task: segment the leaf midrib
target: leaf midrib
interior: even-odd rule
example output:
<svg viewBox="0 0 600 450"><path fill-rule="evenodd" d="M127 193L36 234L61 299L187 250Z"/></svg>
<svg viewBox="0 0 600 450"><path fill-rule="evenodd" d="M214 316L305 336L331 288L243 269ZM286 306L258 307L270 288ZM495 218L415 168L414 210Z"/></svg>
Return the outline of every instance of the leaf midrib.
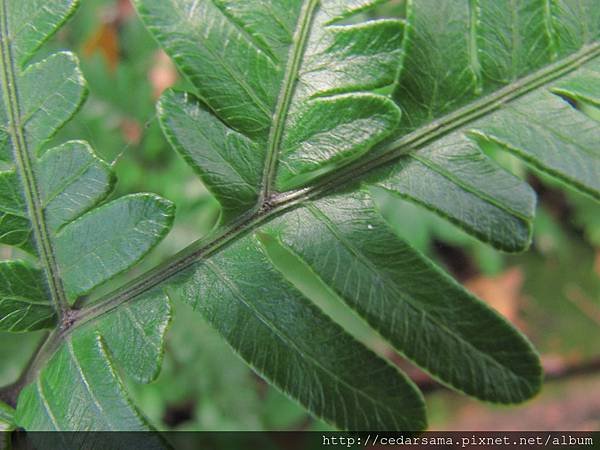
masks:
<svg viewBox="0 0 600 450"><path fill-rule="evenodd" d="M33 166L32 155L24 135L17 84L17 75L8 26L8 9L7 0L0 0L0 58L2 65L1 83L6 103L11 139L13 145L18 173L20 174L35 239L38 247L39 255L48 283L53 304L60 318L65 316L69 308L69 304L66 297L48 227L45 219L39 187Z"/></svg>
<svg viewBox="0 0 600 450"><path fill-rule="evenodd" d="M339 377L339 375L322 365L314 356L304 351L297 346L292 339L287 336L283 331L278 328L251 303L247 301L236 285L232 282L228 276L221 271L219 267L211 261L207 261L206 265L213 274L224 283L232 292L237 300L249 310L252 311L259 321L265 325L282 343L293 350L303 358L310 361L319 369L328 375L338 383L342 385L355 394L366 399L366 400L374 405L378 405L389 413L391 417L395 420L395 411L393 410L383 402L374 399L370 397L364 392L352 386L345 380Z"/></svg>
<svg viewBox="0 0 600 450"><path fill-rule="evenodd" d="M94 304L78 313L73 326L54 335L53 342L49 343L36 359L34 371L39 369L55 350L60 342L74 330L100 318L178 274L200 260L209 258L240 238L280 215L298 206L303 202L322 196L359 178L363 178L365 174L393 161L409 153L417 151L420 147L488 114L504 105L575 70L588 61L600 55L600 41L584 47L579 51L514 82L499 90L487 95L400 138L384 144L376 155L353 162L321 180L311 187L293 191L273 197L267 208L258 206L242 216L238 220L208 239L200 239L166 261L138 277L129 283L98 299Z"/></svg>
<svg viewBox="0 0 600 450"><path fill-rule="evenodd" d="M47 307L50 305L46 301L40 300L33 300L22 295L7 295L0 298L0 306L7 301L13 301L21 303L25 303L29 305L42 306Z"/></svg>
<svg viewBox="0 0 600 450"><path fill-rule="evenodd" d="M459 333L447 327L428 311L422 308L406 294L400 290L393 280L393 276L386 271L382 271L372 262L350 241L341 235L337 227L329 217L315 205L309 205L307 208L316 220L321 222L350 253L370 271L384 280L387 288L395 293L395 297L400 299L404 302L419 315L424 316L439 329L444 333L472 350L475 354L489 362L498 369L504 373L508 373L510 377L521 382L524 378L511 368L506 366L494 356L486 353L475 345L467 340ZM436 376L431 372L431 368L424 365L419 362L416 364L432 376ZM348 302L352 308L358 310L360 306L357 301ZM396 346L391 336L387 337L382 334L385 340L389 341ZM395 349L406 355L405 349L397 348ZM365 310L366 315L372 315L369 311ZM374 325L369 323L371 327Z"/></svg>
<svg viewBox="0 0 600 450"><path fill-rule="evenodd" d="M44 411L52 423L56 431L60 431L62 430L58 423L58 422L47 400L45 392L41 383L41 376L35 383L36 390L43 406Z"/></svg>
<svg viewBox="0 0 600 450"><path fill-rule="evenodd" d="M114 431L117 430L110 421L111 415L107 413L100 403L92 387L95 383L90 383L82 368L81 364L78 357L75 352L72 339L66 339L66 345L69 356L75 367L78 375L81 381L92 401L92 403L99 413L99 417L106 417L106 424L110 427L110 431Z"/></svg>
<svg viewBox="0 0 600 450"><path fill-rule="evenodd" d="M600 42L597 42L564 59L542 69L498 91L492 93L467 106L462 108L385 145L376 157L359 161L345 167L311 187L297 190L273 198L270 208L255 208L209 239L202 239L192 244L171 258L125 286L99 299L82 318L86 323L113 310L121 303L130 300L155 287L201 259L208 258L232 242L268 221L310 199L322 196L359 177L400 157L417 150L422 146L447 134L497 109L503 105L572 71L591 59L600 55Z"/></svg>
<svg viewBox="0 0 600 450"><path fill-rule="evenodd" d="M473 187L468 185L461 179L442 167L435 164L424 158L420 157L417 153L414 153L409 156L411 158L450 181L457 186L483 200L494 207L511 215L525 222L531 221L532 217L526 215L506 203L502 203L495 198L481 190L477 190Z"/></svg>
<svg viewBox="0 0 600 450"><path fill-rule="evenodd" d="M477 31L479 23L479 19L477 14L477 10L479 7L479 0L469 0L469 38L468 43L469 63L469 67L474 79L475 87L475 93L480 95L482 88L482 84L481 63L479 59L479 51L477 37L478 39Z"/></svg>
<svg viewBox="0 0 600 450"><path fill-rule="evenodd" d="M269 200L277 167L279 152L288 114L294 94L301 62L304 55L304 51L310 35L311 25L320 0L308 0L303 6L297 24L296 31L290 51L286 66L281 89L279 95L268 140L262 184L262 191L258 202L262 203Z"/></svg>

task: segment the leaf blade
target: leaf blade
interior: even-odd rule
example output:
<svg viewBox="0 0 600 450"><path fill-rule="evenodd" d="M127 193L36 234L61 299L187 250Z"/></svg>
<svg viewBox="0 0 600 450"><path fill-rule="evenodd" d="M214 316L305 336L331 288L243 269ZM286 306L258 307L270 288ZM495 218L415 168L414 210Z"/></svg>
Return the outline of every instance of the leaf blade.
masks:
<svg viewBox="0 0 600 450"><path fill-rule="evenodd" d="M24 389L20 395L16 413L16 420L19 425L31 431L68 431L72 430L105 431L125 430L136 431L148 429L125 398L123 386L110 363L106 349L99 336L92 334L69 337L42 371L35 382Z"/></svg>
<svg viewBox="0 0 600 450"><path fill-rule="evenodd" d="M5 331L17 332L32 331L52 327L55 323L55 313L48 300L48 295L42 272L29 266L23 262L12 262L2 261L0 265L0 330Z"/></svg>
<svg viewBox="0 0 600 450"><path fill-rule="evenodd" d="M258 190L257 203L277 191L287 191L300 186L365 153L390 134L398 121L400 113L396 106L374 91L394 83L397 77L402 51L401 43L405 32L403 22L391 19L368 21L353 25L340 25L343 21L378 4L379 0L371 0L358 4L341 4L334 0L291 0L284 9L277 1L251 1L247 6L228 0L183 0L168 4L155 0L137 0L137 7L143 21L194 86L196 95L229 130L228 134L241 133L259 149L243 159L253 159L247 174L231 173L231 157L216 167L213 154L200 146L186 145L185 155L195 154L196 161L203 160L212 170L199 171L202 179L217 196L227 217L231 211L250 210L246 204ZM252 179L254 189L247 188L242 203L235 201L225 189L229 183L238 183ZM169 136L174 137L175 117L170 117L171 125L165 127ZM261 168L260 180L254 179L255 168ZM380 115L373 114L377 106L382 109ZM225 39L230 44L223 48L221 44ZM325 113L329 123L320 120ZM362 131L349 133L358 127Z"/></svg>
<svg viewBox="0 0 600 450"><path fill-rule="evenodd" d="M277 273L265 255L256 238L249 236L207 263L191 269L170 284L167 290L171 297L181 299L195 308L220 332L234 349L256 370L314 414L344 429L357 430L377 429L418 430L424 428L425 420L422 399L410 381L387 363L365 349L319 311ZM270 288L261 287L257 280L267 281Z"/></svg>
<svg viewBox="0 0 600 450"><path fill-rule="evenodd" d="M168 299L162 291L155 291L144 295L128 307L81 326L58 342L59 347L33 380L22 391L17 402L16 419L18 425L30 431L149 431L151 427L131 402L126 392L123 381L114 366L115 362L137 381L147 383L155 379L161 364L166 330L171 319L171 308ZM152 448L163 448L162 441L156 436L146 433L136 445L148 445ZM123 440L119 445L119 437L115 435L117 448L122 448ZM99 440L102 446L108 445L102 435Z"/></svg>
<svg viewBox="0 0 600 450"><path fill-rule="evenodd" d="M452 161L437 161L433 167L427 157L428 171L410 160L434 152L439 144L464 141L463 153L467 154L473 145L466 137L475 137L479 148L486 140L484 129L490 128L501 136L500 144L518 157L573 187L593 196L597 196L596 178L600 172L595 150L585 150L588 146L547 139L548 132L532 131L543 121L547 127L561 128L559 114L573 123L583 126L588 137L576 136L574 126L566 133L574 142L598 139L600 130L585 117L547 92L557 90L567 79L576 79L582 64L593 67L600 54L598 39L600 26L596 13L582 13L593 8L593 1L580 0L553 2L546 11L538 2L526 1L513 10L507 3L456 2L438 2L427 0L414 4L410 11L411 29L405 64L395 98L403 107L404 117L397 135L407 137L432 128L432 136L409 150L410 156L401 157L397 169L383 184L397 185L399 194L440 214L477 238L502 250L519 251L528 247L529 223L532 214L507 214L493 210L501 204L504 209L514 201L497 198L511 178L494 176L488 183L472 183L479 175L498 170L493 168L468 170ZM411 169L420 176L434 181L445 172L445 192L456 192L453 200L462 206L437 203L434 193L417 188L425 180L419 180L409 186L402 174L410 175ZM478 220L472 211L476 202L490 216L506 222L504 227ZM470 192L477 197L469 199L460 195L466 186L476 187ZM523 111L517 121L509 111L514 105ZM550 107L555 111L540 119L542 107ZM521 187L521 198L531 198L531 193ZM529 140L512 139L511 134L529 136ZM569 157L559 154L562 147L569 148ZM515 41L502 37L514 32ZM440 52L439 48L451 48L452 52ZM519 10L527 11L523 17L515 12ZM443 132L435 133L437 123ZM483 114L477 114L477 107L482 108ZM581 22L575 27L575 17Z"/></svg>
<svg viewBox="0 0 600 450"><path fill-rule="evenodd" d="M600 136L600 127L597 122L577 111L556 95L546 92L532 94L512 103L510 107L491 116L478 124L474 124L473 133L477 133L484 139L492 140L539 169L600 200L600 151L596 145ZM521 125L525 117L527 128Z"/></svg>
<svg viewBox="0 0 600 450"><path fill-rule="evenodd" d="M203 106L200 100L196 99L190 94L169 92L161 98L158 107L158 112L164 132L171 144L206 182L209 188L222 205L225 221L237 216L253 207L259 199L259 189L262 173L262 167L256 164L255 156L262 150L251 140L226 126Z"/></svg>
<svg viewBox="0 0 600 450"><path fill-rule="evenodd" d="M283 243L311 267L314 272L352 308L399 351L447 385L483 400L506 403L523 401L536 393L541 386L541 367L531 344L504 320L399 238L388 229L366 193L337 195L305 205L267 227Z"/></svg>
<svg viewBox="0 0 600 450"><path fill-rule="evenodd" d="M531 242L532 230L532 221L534 217L536 201L535 193L526 183L501 169L484 155L477 144L464 136L451 135L435 142L391 166L380 171L368 179L368 183L405 198L435 212L481 240L503 251L516 252L525 250Z"/></svg>
<svg viewBox="0 0 600 450"><path fill-rule="evenodd" d="M147 254L169 231L173 220L173 204L152 194L139 194L123 197L93 210L63 228L56 236L56 252L66 293L69 299L74 300L90 291L97 286L130 268Z"/></svg>

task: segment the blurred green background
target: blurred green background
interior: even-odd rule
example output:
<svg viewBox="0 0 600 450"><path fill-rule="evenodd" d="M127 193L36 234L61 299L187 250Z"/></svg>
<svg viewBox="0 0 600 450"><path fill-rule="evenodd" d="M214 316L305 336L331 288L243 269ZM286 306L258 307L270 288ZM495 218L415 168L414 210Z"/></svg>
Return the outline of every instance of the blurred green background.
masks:
<svg viewBox="0 0 600 450"><path fill-rule="evenodd" d="M542 354L543 362L550 378L540 395L525 405L510 408L487 405L437 387L427 376L403 360L340 303L304 266L274 243L270 249L272 258L299 288L362 341L406 370L426 391L432 430L538 430L547 429L600 430L600 207L582 195L564 191L559 184L528 171L522 164L490 147L489 154L511 170L528 179L540 194L532 251L522 255L508 255L497 252L426 211L401 200L383 196L377 199L389 224L403 237L434 259L527 334ZM114 164L119 180L114 196L141 191L156 192L175 202L179 211L173 232L137 271L147 268L211 231L218 219L218 205L186 164L170 148L163 137L155 113L155 101L163 90L173 85L185 88L185 83L142 26L128 0L84 0L75 17L48 45L47 52L66 48L78 53L89 87L89 98L77 117L60 132L54 142L76 139L87 139L102 159ZM258 378L196 314L189 316L184 305L176 304L174 319L168 337L163 370L157 381L147 386L129 382L133 398L157 429L165 430L293 430L328 429L326 425L309 417L300 407ZM15 380L42 334L14 335L0 333L0 386ZM0 258L10 258L12 250L0 247ZM389 14L393 4L379 13Z"/></svg>

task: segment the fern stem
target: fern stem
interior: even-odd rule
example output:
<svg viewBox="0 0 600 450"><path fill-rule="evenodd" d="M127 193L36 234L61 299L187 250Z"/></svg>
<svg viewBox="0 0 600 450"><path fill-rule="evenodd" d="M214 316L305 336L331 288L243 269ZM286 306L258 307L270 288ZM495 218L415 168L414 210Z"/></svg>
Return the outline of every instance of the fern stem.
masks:
<svg viewBox="0 0 600 450"><path fill-rule="evenodd" d="M1 82L9 124L9 131L11 138L17 170L23 183L25 198L36 244L50 290L51 298L58 315L61 325L70 308L63 287L49 231L46 223L37 179L34 167L35 155L28 145L24 131L24 125L21 121L22 116L17 85L17 71L15 60L10 42L10 35L8 27L8 11L7 0L1 0L0 9L0 59L2 67Z"/></svg>
<svg viewBox="0 0 600 450"><path fill-rule="evenodd" d="M203 239L191 245L162 264L141 275L130 283L97 300L94 304L80 311L73 317L72 326L62 332L60 336L65 336L73 330L116 309L122 304L132 300L159 285L193 264L216 253L237 239L251 232L264 223L296 207L305 201L319 197L348 183L353 182L360 176L400 157L416 150L427 143L459 128L499 108L503 105L576 69L589 60L600 55L600 43L587 46L574 55L547 67L475 102L443 117L403 137L382 146L374 156L364 158L346 166L341 171L325 177L314 186L268 197L261 206L251 211L229 226L207 239Z"/></svg>

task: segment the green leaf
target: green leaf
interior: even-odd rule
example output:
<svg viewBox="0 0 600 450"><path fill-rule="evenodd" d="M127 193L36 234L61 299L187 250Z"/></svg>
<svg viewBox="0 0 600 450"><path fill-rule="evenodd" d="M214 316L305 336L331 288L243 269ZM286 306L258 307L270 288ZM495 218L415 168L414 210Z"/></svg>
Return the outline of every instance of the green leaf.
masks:
<svg viewBox="0 0 600 450"><path fill-rule="evenodd" d="M14 331L26 331L54 324L53 315L47 309L51 304L62 321L70 304L96 287L133 266L162 239L172 224L173 209L170 203L155 196L141 195L123 198L93 209L107 198L115 182L111 167L96 157L85 142L69 142L40 154L44 144L77 110L84 98L85 85L75 56L69 53L58 53L34 64L26 64L42 42L48 38L73 11L74 2L64 0L45 3L35 1L13 2L7 0L2 3L0 10L1 66L2 96L0 104L0 120L5 138L2 155L6 169L0 173L0 242L18 247L33 254L38 261L40 270L35 272L22 264L2 264L3 277L11 284L0 296L2 328ZM36 280L29 289L25 283Z"/></svg>
<svg viewBox="0 0 600 450"><path fill-rule="evenodd" d="M432 210L481 240L505 251L513 252L525 249L531 243L532 225L536 203L535 193L528 185L518 178L507 173L487 158L472 140L464 136L450 135L427 146L409 157L403 158L392 167L381 170L371 181L377 186Z"/></svg>
<svg viewBox="0 0 600 450"><path fill-rule="evenodd" d="M15 63L24 66L31 58L43 43L51 37L57 30L75 11L78 2L74 0L30 0L26 1L14 0L3 0L2 5L2 16L6 23L5 26L10 33L12 43L11 47Z"/></svg>
<svg viewBox="0 0 600 450"><path fill-rule="evenodd" d="M554 86L553 92L573 100L584 102L600 107L600 61L596 60L586 65L586 67L578 71L572 76L568 77Z"/></svg>
<svg viewBox="0 0 600 450"><path fill-rule="evenodd" d="M31 262L0 261L0 330L18 332L55 328L32 360L31 365L10 391L10 396L25 384L18 401L14 423L29 430L144 430L149 428L126 397L122 382L113 365L113 359L136 381L151 382L158 374L162 357L164 335L170 319L169 301L161 291L147 292L135 303L84 325L81 311L71 306L85 303L82 298L104 283L133 266L160 242L172 225L174 210L170 202L151 194L137 194L106 202L116 182L112 168L97 157L85 142L74 141L43 151L45 145L79 108L85 98L85 84L75 56L69 53L57 53L33 64L28 64L42 43L50 37L74 10L76 2L67 0L2 0L0 4L0 161L0 243L19 247L29 253ZM75 321L78 329L71 333Z"/></svg>
<svg viewBox="0 0 600 450"><path fill-rule="evenodd" d="M249 236L207 261L189 269L168 284L169 295L182 300L198 310L225 338L234 349L257 371L317 416L343 429L358 430L421 430L425 424L424 402L412 383L388 363L369 351L323 314L278 273L266 256L265 251L254 236Z"/></svg>
<svg viewBox="0 0 600 450"><path fill-rule="evenodd" d="M228 128L224 123L213 119L213 114L198 100L189 94L172 92L166 93L161 99L158 106L159 114L164 129L171 143L202 178L222 204L224 217L231 217L255 204L258 196L257 187L261 184L262 166L256 156L260 154L260 148L256 143L242 134Z"/></svg>
<svg viewBox="0 0 600 450"><path fill-rule="evenodd" d="M506 251L521 251L529 245L536 196L526 183L500 168L482 152L491 142L596 199L600 198L600 126L578 103L596 104L600 54L600 12L596 0L519 1L427 0L405 1L406 20L364 19L382 0L137 0L139 15L191 84L192 93L168 92L159 103L159 118L171 143L191 165L222 205L224 224L171 259L83 309L71 310L70 303L134 264L159 241L171 224L171 206L149 195L127 197L102 205L114 182L110 169L79 142L38 155L43 143L69 118L81 101L83 88L73 57L61 53L33 66L17 65L8 20L0 22L4 135L0 135L0 237L38 256L48 304L53 305L61 326L40 350L17 406L16 424L30 430L138 430L147 427L129 401L112 361L139 381L151 381L159 370L163 337L170 315L166 296L182 300L200 312L252 368L312 413L337 427L350 430L422 430L426 423L423 398L409 378L354 339L291 284L264 246L275 239L394 348L448 386L488 402L513 403L531 398L541 387L541 365L531 345L523 335L389 229L371 200L382 189L431 209L482 240ZM55 5L54 26L40 25L39 30L54 30L70 9ZM17 4L4 2L3 19L22 13ZM26 309L37 297L29 292L12 307ZM55 174L72 170L75 176L62 183ZM33 323L28 309L21 323ZM393 90L398 107L385 93Z"/></svg>
<svg viewBox="0 0 600 450"><path fill-rule="evenodd" d="M388 168L381 185L442 215L476 237L504 251L520 251L529 246L534 205L533 193L525 184L491 165L480 152L487 142L494 142L538 168L595 197L599 195L600 153L596 143L600 137L599 126L552 92L576 99L588 98L595 85L590 79L597 79L600 30L600 19L596 0L564 0L548 3L547 7L534 0L520 1L517 6L506 2L453 1L419 0L410 7L411 30L403 72L395 96L404 112L397 145L408 143L410 155L400 159L395 168ZM588 92L571 92L565 83L585 85ZM574 69L579 69L559 82L553 80ZM430 184L441 185L439 190L425 189ZM453 132L439 139L447 130ZM429 133L433 139L423 139ZM412 146L413 141L424 143Z"/></svg>
<svg viewBox="0 0 600 450"><path fill-rule="evenodd" d="M15 429L14 420L14 409L4 403L0 400L0 450L10 449L10 432Z"/></svg>
<svg viewBox="0 0 600 450"><path fill-rule="evenodd" d="M62 228L56 236L56 252L66 293L69 299L74 299L89 292L96 286L122 272L136 263L164 237L171 227L173 214L173 207L171 203L153 195L145 194L124 197L95 209Z"/></svg>
<svg viewBox="0 0 600 450"><path fill-rule="evenodd" d="M9 431L14 427L14 409L4 403L0 401L0 432L4 432Z"/></svg>
<svg viewBox="0 0 600 450"><path fill-rule="evenodd" d="M149 383L155 380L159 373L164 350L163 342L171 319L171 310L168 299L162 292L151 292L131 305L125 305L112 313L102 320L88 327L95 330L102 335L114 358L130 377L141 383Z"/></svg>
<svg viewBox="0 0 600 450"><path fill-rule="evenodd" d="M162 357L162 343L170 317L170 308L167 298L161 293L150 293L132 305L106 316L101 320L83 327L65 338L52 357L38 375L35 381L23 390L19 398L16 415L16 424L30 431L133 431L148 430L148 426L128 398L123 383L114 366L115 361L139 381L150 382L156 377Z"/></svg>
<svg viewBox="0 0 600 450"><path fill-rule="evenodd" d="M28 430L37 431L85 430L109 431L120 430L129 431L143 429L144 425L128 402L124 399L125 395L123 386L110 362L106 347L99 336L94 334L88 334L81 336L73 336L68 338L65 343L40 374L36 382L22 391L17 412L17 422Z"/></svg>
<svg viewBox="0 0 600 450"><path fill-rule="evenodd" d="M539 169L552 175L588 194L600 200L600 149L598 145L600 134L600 128L597 122L571 107L568 103L549 92L536 92L511 103L503 110L476 125L472 133L483 139L491 141L500 145Z"/></svg>
<svg viewBox="0 0 600 450"><path fill-rule="evenodd" d="M400 111L389 99L372 91L393 84L397 76L402 49L403 25L400 20L375 20L348 25L344 22L359 12L375 6L379 0L351 3L328 0L293 1L285 3L276 0L242 2L229 0L164 2L159 0L138 1L139 12L149 28L193 85L195 93L183 94L168 93L162 101L159 110L163 127L172 144L195 168L222 205L226 220L249 209L274 188L280 190L302 185L365 153L375 144L390 134L399 121Z"/></svg>
<svg viewBox="0 0 600 450"><path fill-rule="evenodd" d="M482 152L490 141L594 197L597 193L599 125L553 92L581 101L595 99L592 66L600 55L600 14L579 12L597 9L593 0L486 2L463 0L405 1L407 24L389 19L363 22L355 16L380 2L289 1L245 2L234 0L179 1L137 0L142 19L194 88L190 93L168 92L160 102L159 113L167 138L200 175L222 205L227 224L167 265L169 291L197 308L251 366L314 413L343 428L376 428L423 423L418 416L401 418L408 423L394 423L381 416L373 422L354 422L313 400L322 387L308 383L301 390L288 377L286 370L300 365L289 350L282 376L281 345L280 330L269 333L262 328L290 331L282 340L303 350L310 334L321 333L322 325L295 335L307 313L295 311L293 325L284 299L298 296L286 280L266 276L274 271L253 239L273 236L307 264L326 285L403 354L445 384L483 400L505 403L520 402L534 395L541 386L541 367L531 344L508 323L387 229L369 197L382 188L434 211L476 237L504 251L523 251L530 244L536 200L531 186L498 166ZM393 85L400 62L404 64L393 96L402 110L402 118L381 92ZM309 380L313 369L302 367L294 380ZM319 354L304 354L302 360L322 360ZM357 407L348 417L359 418L365 409Z"/></svg>
<svg viewBox="0 0 600 450"><path fill-rule="evenodd" d="M541 368L533 348L516 330L415 250L392 233L374 207L367 192L350 195L339 195L305 205L272 222L267 229L304 261L352 308L397 349L441 381L459 390L484 400L505 403L519 402L534 395L540 387ZM489 374L476 377L472 374Z"/></svg>
<svg viewBox="0 0 600 450"><path fill-rule="evenodd" d="M0 265L0 331L32 331L53 326L55 322L55 313L48 300L42 272L24 262L12 262L2 261Z"/></svg>
<svg viewBox="0 0 600 450"><path fill-rule="evenodd" d="M45 216L48 223L51 228L58 231L61 227L71 222L102 201L108 196L116 181L114 174L107 164L94 155L93 150L84 142L69 142L46 152L40 160L40 180L45 208Z"/></svg>

